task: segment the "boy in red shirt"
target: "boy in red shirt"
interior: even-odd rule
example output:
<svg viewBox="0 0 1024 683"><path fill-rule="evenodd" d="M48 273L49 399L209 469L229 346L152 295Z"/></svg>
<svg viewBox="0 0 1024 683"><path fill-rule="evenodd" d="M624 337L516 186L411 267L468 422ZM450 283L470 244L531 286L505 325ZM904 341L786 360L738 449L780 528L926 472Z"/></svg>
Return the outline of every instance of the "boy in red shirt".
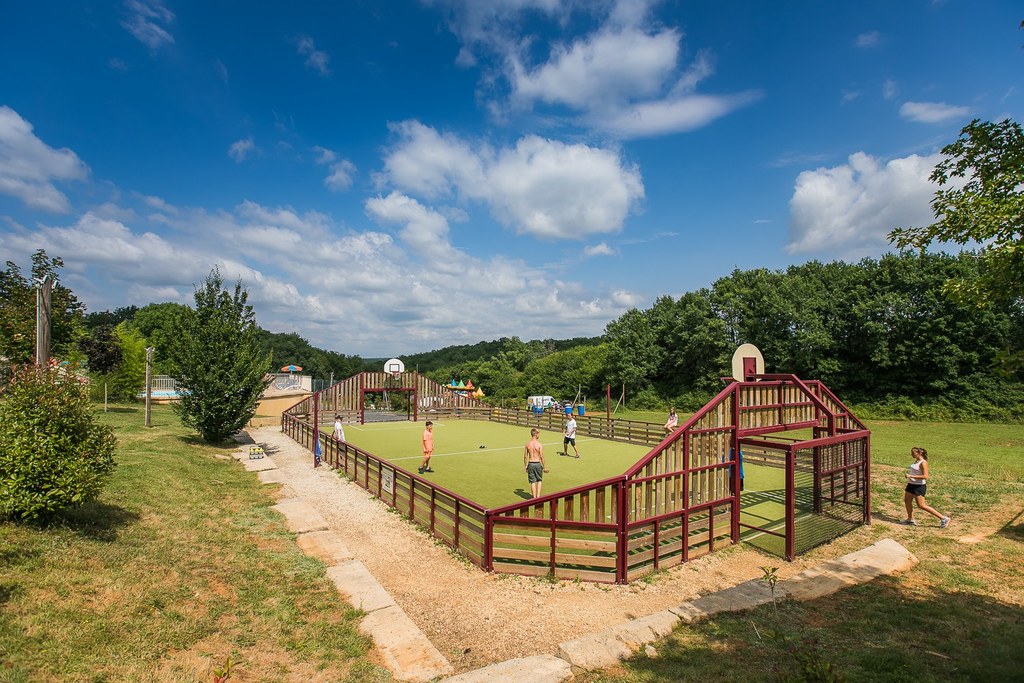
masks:
<svg viewBox="0 0 1024 683"><path fill-rule="evenodd" d="M425 429L422 436L422 441L423 459L421 465L418 469L418 473L422 474L426 472L435 472L429 467L429 463L433 450L433 435L432 430L433 422L428 420L425 424Z"/></svg>

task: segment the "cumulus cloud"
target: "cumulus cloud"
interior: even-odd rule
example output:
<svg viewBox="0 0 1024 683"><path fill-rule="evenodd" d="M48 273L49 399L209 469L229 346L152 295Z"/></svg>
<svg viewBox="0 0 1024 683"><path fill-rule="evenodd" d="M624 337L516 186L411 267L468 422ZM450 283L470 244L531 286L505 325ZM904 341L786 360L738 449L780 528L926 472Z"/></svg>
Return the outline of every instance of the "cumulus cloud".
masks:
<svg viewBox="0 0 1024 683"><path fill-rule="evenodd" d="M324 76L330 75L330 56L325 52L316 48L314 40L308 36L299 36L296 40L297 49L299 54L306 57L305 65Z"/></svg>
<svg viewBox="0 0 1024 683"><path fill-rule="evenodd" d="M126 0L125 5L128 15L121 25L138 40L151 49L156 49L164 45L175 43L174 38L166 27L173 22L175 15L158 0Z"/></svg>
<svg viewBox="0 0 1024 683"><path fill-rule="evenodd" d="M588 232L619 230L625 215L644 194L639 172L613 151L580 144L565 144L530 135L512 146L493 148L412 123L396 127L398 144L381 177L394 187L364 203L369 227L348 225L322 213L249 200L224 209L175 205L157 196L105 186L111 197L97 200L93 210L57 224L24 226L8 216L0 224L1 251L20 263L39 247L65 260L64 280L92 311L167 301L191 304L195 288L216 265L229 283L241 277L261 326L272 331L296 331L320 347L371 356L412 352L512 335L528 338L564 338L599 334L606 323L643 299L630 291L589 287L561 276L565 261L536 265L530 260L494 252L472 253L456 240L480 229L466 209L485 206L519 232L584 238ZM10 110L0 108L0 179L18 178L37 185L24 199L39 202L56 178L84 178L89 171L71 151L50 149L31 134L31 127ZM392 174L445 200L433 207L392 183ZM344 161L336 152L317 147L315 161L329 168ZM244 139L237 150L244 156L256 148ZM606 253L606 246L590 247L590 255ZM48 206L66 209L67 200Z"/></svg>
<svg viewBox="0 0 1024 683"><path fill-rule="evenodd" d="M942 156L938 154L923 157L914 155L885 162L860 151L850 156L847 163L839 166L802 172L797 178L794 193L790 201L790 242L787 247L788 253L821 252L834 253L863 247L880 248L887 244L887 234L897 227L929 224L933 219L930 203L936 188L928 178Z"/></svg>
<svg viewBox="0 0 1024 683"><path fill-rule="evenodd" d="M940 123L954 119L962 119L969 115L969 108L962 106L956 106L943 103L919 102L905 102L900 109L901 117L913 121L925 123Z"/></svg>
<svg viewBox="0 0 1024 683"><path fill-rule="evenodd" d="M491 150L485 145L475 147L453 135L442 133L417 121L406 121L389 126L400 141L387 152L384 161L386 180L401 188L429 199L432 199L464 189L475 194L484 182L485 171L483 167L486 159L492 156Z"/></svg>
<svg viewBox="0 0 1024 683"><path fill-rule="evenodd" d="M496 219L517 232L545 238L582 238L592 234L617 232L644 194L643 182L636 166L624 162L616 152L579 143L568 144L531 135L520 139L513 148L493 149L485 144L474 144L452 135L443 135L434 129L413 121L396 125L393 129L400 139L385 157L385 180L402 190L430 199L450 196L484 202Z"/></svg>
<svg viewBox="0 0 1024 683"><path fill-rule="evenodd" d="M539 104L551 107L557 115L564 108L579 123L611 135L629 138L661 135L692 130L758 100L762 94L756 89L724 94L696 93L697 85L714 73L712 54L699 49L690 65L680 64L682 33L678 28L657 26L650 16L653 2L646 0L620 0L609 3L572 3L538 2L529 0L482 3L451 0L438 2L451 10L452 30L464 41L459 63L475 64L480 54L494 55L496 70L503 71L509 90L509 103L513 109L527 109ZM537 36L525 41L517 38L516 28L527 19L542 17L563 26L573 11L596 14L598 25L591 33L565 42L552 42L545 60L535 60ZM491 110L501 110L500 103L491 102Z"/></svg>
<svg viewBox="0 0 1024 683"><path fill-rule="evenodd" d="M503 150L487 171L486 198L498 220L520 232L548 238L581 238L588 235L619 231L634 203L643 197L644 190L639 171L635 166L625 165L616 153L579 144L570 145L533 136L527 136L519 141L514 149Z"/></svg>
<svg viewBox="0 0 1024 683"><path fill-rule="evenodd" d="M236 141L229 147L228 154L236 163L240 163L246 159L256 150L256 146L251 135L250 137Z"/></svg>
<svg viewBox="0 0 1024 683"><path fill-rule="evenodd" d="M54 149L38 138L33 132L33 127L14 110L6 106L0 106L0 193L16 197L29 207L53 213L67 213L71 209L69 200L55 185L55 181L84 180L89 176L89 169L74 152L66 148Z"/></svg>
<svg viewBox="0 0 1024 683"><path fill-rule="evenodd" d="M607 30L568 45L555 46L547 62L529 71L517 59L513 63L513 92L515 98L563 104L580 109L589 109L597 102L622 102L638 97L649 97L657 94L675 69L678 58L680 34L670 29L648 34L633 27L617 31Z"/></svg>

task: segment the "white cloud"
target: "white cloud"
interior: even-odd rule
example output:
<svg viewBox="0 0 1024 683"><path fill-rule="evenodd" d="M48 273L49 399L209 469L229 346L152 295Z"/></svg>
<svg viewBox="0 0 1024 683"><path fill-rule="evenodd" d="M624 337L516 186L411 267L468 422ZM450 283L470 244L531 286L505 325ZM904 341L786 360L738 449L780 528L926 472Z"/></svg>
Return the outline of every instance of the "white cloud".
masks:
<svg viewBox="0 0 1024 683"><path fill-rule="evenodd" d="M849 157L848 164L802 172L797 178L794 193L790 201L790 242L786 249L790 253L816 252L833 253L867 246L877 250L884 247L888 233L894 228L930 224L933 220L930 203L936 188L928 178L941 157L938 153L925 157L914 155L885 162L858 151Z"/></svg>
<svg viewBox="0 0 1024 683"><path fill-rule="evenodd" d="M235 142L229 147L228 154L236 163L240 163L250 156L256 150L256 146L251 136L245 139L241 139Z"/></svg>
<svg viewBox="0 0 1024 683"><path fill-rule="evenodd" d="M618 231L635 203L645 195L639 170L634 166L626 168L616 153L579 144L568 145L534 136L527 136L519 141L515 148L502 151L487 172L487 200L497 218L519 232L547 238L583 238L589 235Z"/></svg>
<svg viewBox="0 0 1024 683"><path fill-rule="evenodd" d="M85 180L89 174L89 169L74 152L66 148L54 149L38 138L33 132L33 127L16 112L6 106L0 106L0 192L20 199L26 206L54 213L67 213L71 209L69 199L55 186L54 181L75 180Z"/></svg>
<svg viewBox="0 0 1024 683"><path fill-rule="evenodd" d="M517 232L545 238L584 238L590 234L617 232L645 192L638 168L624 162L616 152L580 144L567 144L534 136L523 137L513 148L494 150L485 144L472 144L451 135L442 135L433 129L414 121L397 125L392 129L402 137L385 158L385 180L403 190L432 200L449 195L485 202L497 219Z"/></svg>
<svg viewBox="0 0 1024 683"><path fill-rule="evenodd" d="M595 125L609 132L628 138L648 137L692 130L702 127L723 116L758 100L763 96L760 91L749 91L729 96L690 95L678 98L633 105L619 110L614 113L594 121Z"/></svg>
<svg viewBox="0 0 1024 683"><path fill-rule="evenodd" d="M469 143L451 135L443 135L433 128L424 125L417 121L407 121L390 125L391 131L399 137L399 143L387 153L384 162L386 178L399 187L429 199L449 194L463 187L474 193L484 182L483 165L492 152L485 146L478 146L478 151Z"/></svg>
<svg viewBox="0 0 1024 683"><path fill-rule="evenodd" d="M177 214L177 208L170 204L160 197L136 193L136 196L140 198L147 206L158 211L169 214Z"/></svg>
<svg viewBox="0 0 1024 683"><path fill-rule="evenodd" d="M166 44L172 44L176 42L166 26L174 21L175 15L158 0L126 0L125 5L128 12L127 18L122 22L122 26L132 34L138 40L151 49L156 49Z"/></svg>
<svg viewBox="0 0 1024 683"><path fill-rule="evenodd" d="M925 123L939 123L955 119L961 119L967 116L970 110L966 107L950 105L945 103L915 102L905 102L900 109L900 114L903 118L913 121Z"/></svg>
<svg viewBox="0 0 1024 683"><path fill-rule="evenodd" d="M588 258L598 256L611 256L615 254L615 250L605 243L601 243L584 247L584 256Z"/></svg>
<svg viewBox="0 0 1024 683"><path fill-rule="evenodd" d="M355 165L347 159L339 159L336 153L332 150L317 146L313 148L317 155L316 163L322 165L329 165L330 173L324 181L324 185L332 191L338 192L350 189L354 182L354 177L357 170Z"/></svg>
<svg viewBox="0 0 1024 683"><path fill-rule="evenodd" d="M520 110L541 103L556 108L567 108L583 125L620 137L639 137L670 134L695 129L761 98L757 89L720 95L695 93L698 84L714 73L710 51L699 50L694 61L685 68L679 64L682 36L680 29L657 26L650 17L653 0L620 0L600 3L516 2L481 3L464 0L440 0L435 3L449 7L453 16L452 29L464 43L457 61L464 65L475 64L482 53L494 56L496 69L486 71L490 80L495 70L503 70L510 92L510 105ZM526 19L546 18L565 26L570 12L595 14L598 26L589 34L571 41L551 44L545 61L535 62L537 35L526 41L519 37ZM492 100L487 106L497 116L503 116L501 103Z"/></svg>
<svg viewBox="0 0 1024 683"><path fill-rule="evenodd" d="M324 184L331 190L336 192L350 189L353 185L356 168L354 164L347 160L342 160L330 166L331 174L324 180Z"/></svg>
<svg viewBox="0 0 1024 683"><path fill-rule="evenodd" d="M400 235L402 240L416 257L423 260L426 267L432 269L441 269L454 277L464 269L464 256L453 248L449 240L449 226L446 218L436 211L424 206L414 199L397 192L392 192L388 196L368 199L366 203L367 214L378 224L398 224L403 226Z"/></svg>
<svg viewBox="0 0 1024 683"><path fill-rule="evenodd" d="M312 38L308 36L299 36L296 41L298 53L307 57L305 65L321 74L322 76L326 76L330 74L330 57L326 52L317 49Z"/></svg>
<svg viewBox="0 0 1024 683"><path fill-rule="evenodd" d="M672 29L650 34L631 28L617 32L604 31L584 40L578 40L570 46L555 46L548 61L530 72L515 60L512 85L515 98L562 104L579 109L592 109L597 102L603 105L657 95L675 69L678 58L680 34Z"/></svg>
<svg viewBox="0 0 1024 683"><path fill-rule="evenodd" d="M877 30L863 33L857 36L855 42L856 47L861 48L869 48L876 47L880 41L880 34Z"/></svg>

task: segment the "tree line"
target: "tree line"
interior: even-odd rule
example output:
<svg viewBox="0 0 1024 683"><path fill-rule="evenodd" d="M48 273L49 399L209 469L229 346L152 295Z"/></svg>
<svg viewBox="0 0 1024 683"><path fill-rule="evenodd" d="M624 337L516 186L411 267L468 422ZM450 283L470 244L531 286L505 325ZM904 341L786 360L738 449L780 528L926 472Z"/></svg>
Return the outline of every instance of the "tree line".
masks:
<svg viewBox="0 0 1024 683"><path fill-rule="evenodd" d="M1021 414L1021 372L1005 374L994 364L1001 354L1020 351L1024 333L1024 316L1018 303L979 305L946 297L943 290L947 281L954 277L969 282L981 275L982 259L971 251L956 255L902 252L855 263L813 261L783 270L737 270L708 287L676 297L662 296L649 309L632 309L608 324L599 344L549 352L537 343L525 343L515 338L501 340L501 349L492 356L437 369L428 374L443 382L449 377L470 378L495 399L513 399L536 393L571 399L579 392L591 399L604 395L609 384L616 403L624 391L627 406L641 408L674 406L690 410L700 407L723 386L721 378L731 373L731 356L740 343L753 343L763 352L768 372L785 372L809 379L820 379L850 402L884 404L907 413L910 404L955 410L955 404L966 404L975 417L1006 418Z"/></svg>

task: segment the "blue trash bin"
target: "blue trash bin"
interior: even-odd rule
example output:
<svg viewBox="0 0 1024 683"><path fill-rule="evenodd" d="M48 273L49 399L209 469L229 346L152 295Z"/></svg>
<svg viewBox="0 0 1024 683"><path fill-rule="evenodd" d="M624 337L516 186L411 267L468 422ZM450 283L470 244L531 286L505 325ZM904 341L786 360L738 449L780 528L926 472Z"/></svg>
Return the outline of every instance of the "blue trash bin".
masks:
<svg viewBox="0 0 1024 683"><path fill-rule="evenodd" d="M577 412L579 416L584 416L585 412L584 405L581 404L577 406Z"/></svg>
<svg viewBox="0 0 1024 683"><path fill-rule="evenodd" d="M571 415L572 411L572 406L570 405L566 405L564 409L565 414L567 415Z"/></svg>

